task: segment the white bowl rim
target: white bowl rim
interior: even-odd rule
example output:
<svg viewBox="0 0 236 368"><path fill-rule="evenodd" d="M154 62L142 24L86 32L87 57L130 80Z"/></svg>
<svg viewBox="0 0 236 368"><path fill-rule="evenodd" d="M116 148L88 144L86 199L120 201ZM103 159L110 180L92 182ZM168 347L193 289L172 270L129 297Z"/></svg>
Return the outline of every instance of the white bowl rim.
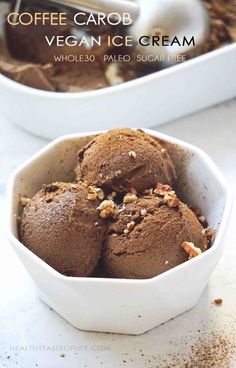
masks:
<svg viewBox="0 0 236 368"><path fill-rule="evenodd" d="M202 55L197 56L182 63L174 65L168 68L148 74L148 75L136 78L132 80L112 86L105 87L97 90L86 91L76 92L62 92L46 91L27 86L13 80L7 77L0 73L0 84L1 82L9 88L13 88L17 91L29 95L40 97L44 97L52 99L66 99L91 98L98 96L108 95L111 93L119 93L120 91L124 91L128 89L134 88L138 85L142 85L152 80L156 77L160 79L161 78L165 78L165 76L170 74L177 73L182 70L190 67L201 62L205 62L205 60L213 59L215 56L223 54L226 52L231 52L232 49L236 49L236 42L223 46L215 50L206 53Z"/></svg>
<svg viewBox="0 0 236 368"><path fill-rule="evenodd" d="M32 252L26 247L13 235L11 227L12 217L12 210L13 190L15 178L17 177L22 170L32 163L44 153L45 153L59 143L82 137L86 137L104 132L106 130L85 132L81 133L64 135L56 139L37 152L22 164L10 177L7 188L7 233L9 241L12 242L37 262L40 263L43 268L53 276L65 282L82 283L114 284L129 285L153 283L182 268L187 267L188 264L195 262L200 262L203 257L210 257L213 252L218 248L226 229L232 206L233 201L231 191L227 182L222 174L210 157L201 149L191 144L165 134L149 129L143 128L142 130L148 134L177 145L198 155L211 169L211 171L220 183L226 196L225 207L217 234L212 247L198 256L191 259L161 274L151 278L145 279L123 279L111 278L89 277L79 277L65 276L54 269L44 261Z"/></svg>

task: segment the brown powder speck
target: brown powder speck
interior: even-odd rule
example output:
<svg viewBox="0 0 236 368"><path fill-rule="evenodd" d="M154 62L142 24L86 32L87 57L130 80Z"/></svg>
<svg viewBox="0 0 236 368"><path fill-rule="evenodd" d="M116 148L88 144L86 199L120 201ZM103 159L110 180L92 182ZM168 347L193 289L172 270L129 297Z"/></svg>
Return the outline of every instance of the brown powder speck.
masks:
<svg viewBox="0 0 236 368"><path fill-rule="evenodd" d="M219 298L220 299L215 299L214 302L216 305L222 305L223 301L223 300Z"/></svg>
<svg viewBox="0 0 236 368"><path fill-rule="evenodd" d="M174 354L168 354L168 358L164 357L158 356L158 360L163 362L157 368L231 368L231 363L236 353L236 336L225 336L219 332L213 332L209 335L200 337L196 342L191 348L189 355L185 354L181 352Z"/></svg>
<svg viewBox="0 0 236 368"><path fill-rule="evenodd" d="M236 347L236 342L231 340L227 337L213 334L208 340L203 339L199 339L197 346L193 346L192 353L190 357L190 361L183 367L188 368L228 368Z"/></svg>

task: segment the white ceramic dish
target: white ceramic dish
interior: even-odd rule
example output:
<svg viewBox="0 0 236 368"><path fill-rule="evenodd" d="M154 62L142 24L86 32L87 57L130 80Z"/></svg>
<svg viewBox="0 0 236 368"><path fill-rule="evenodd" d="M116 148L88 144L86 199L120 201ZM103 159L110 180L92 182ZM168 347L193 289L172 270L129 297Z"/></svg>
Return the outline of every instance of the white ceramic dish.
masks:
<svg viewBox="0 0 236 368"><path fill-rule="evenodd" d="M183 142L147 129L146 132L169 143L173 160L176 162L179 178L177 185L179 195L189 203L200 208L209 221L210 226L218 232L213 247L201 255L165 273L151 279L141 280L90 278L74 278L61 275L40 259L20 243L17 232L17 216L20 210L19 205L19 195L33 196L41 187L42 183L48 183L58 180L72 180L71 173L75 165L77 150L91 139L91 133L65 136L51 143L25 163L22 167L17 170L9 182L8 193L8 229L10 241L19 257L35 283L38 291L39 297L74 326L80 329L87 330L129 334L140 334L192 308L197 302L221 256L224 246L224 236L230 214L231 202L231 195L223 177L209 157L200 149Z"/></svg>
<svg viewBox="0 0 236 368"><path fill-rule="evenodd" d="M232 98L236 96L236 75L235 71L236 51L235 43L169 68L129 82L95 91L72 93L63 93L49 92L38 90L24 86L9 79L0 74L0 113L13 123L36 135L51 139L65 134L82 132L91 130L106 129L125 126L132 127L149 127L164 123L203 109L210 106Z"/></svg>

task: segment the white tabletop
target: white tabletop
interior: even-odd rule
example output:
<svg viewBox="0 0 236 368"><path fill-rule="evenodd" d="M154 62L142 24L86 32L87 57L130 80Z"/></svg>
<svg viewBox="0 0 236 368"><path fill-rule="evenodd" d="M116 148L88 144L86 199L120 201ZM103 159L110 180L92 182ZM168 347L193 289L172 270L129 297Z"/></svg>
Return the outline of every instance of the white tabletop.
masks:
<svg viewBox="0 0 236 368"><path fill-rule="evenodd" d="M83 332L73 328L52 310L38 299L33 283L8 243L4 234L6 182L9 176L14 169L27 158L47 143L20 130L0 117L0 246L0 367L9 367L30 368L35 367L52 368L69 367L67 368L98 367L108 368L129 367L167 368L171 367L184 368L184 354L189 355L192 348L196 357L193 363L186 368L216 367L221 368L236 367L236 235L234 219L236 215L236 211L234 207L227 235L227 246L222 259L214 273L197 306L190 311L141 336L127 336L99 333ZM158 127L160 131L190 142L204 149L214 160L227 178L236 198L236 100L234 100L172 123ZM200 361L203 347L201 346L201 354L197 352L199 339L203 339L208 355L213 355L214 364ZM217 298L223 298L223 306L217 306L212 302ZM206 338L211 341L206 344ZM170 363L165 363L166 358Z"/></svg>

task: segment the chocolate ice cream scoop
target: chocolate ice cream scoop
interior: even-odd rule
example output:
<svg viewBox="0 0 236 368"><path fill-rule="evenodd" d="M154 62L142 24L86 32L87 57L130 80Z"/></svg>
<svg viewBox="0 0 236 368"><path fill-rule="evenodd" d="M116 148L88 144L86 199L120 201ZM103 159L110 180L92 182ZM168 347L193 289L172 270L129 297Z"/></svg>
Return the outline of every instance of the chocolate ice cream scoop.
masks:
<svg viewBox="0 0 236 368"><path fill-rule="evenodd" d="M187 246L191 247L198 254L207 249L207 241L205 233L201 225L193 212L184 204L180 202L172 191L172 194L161 196L155 194L151 195L145 196L132 203L128 204L123 207L118 220L110 225L103 260L106 269L112 277L119 278L128 278L141 279L154 277L188 260L190 256Z"/></svg>
<svg viewBox="0 0 236 368"><path fill-rule="evenodd" d="M115 129L97 136L86 146L78 152L78 164L76 168L76 174L77 180L85 180L89 185L94 184L108 192L126 193L134 189L140 192L156 186L157 182L163 183L174 184L176 177L175 168L166 150L155 140L141 130L134 130L126 128L122 129Z"/></svg>
<svg viewBox="0 0 236 368"><path fill-rule="evenodd" d="M34 196L28 205L24 208L19 228L20 239L25 246L59 272L66 275L75 276L88 276L93 272L96 267L101 254L102 244L104 240L106 227L105 221L100 218L97 213L97 207L101 202L97 200L93 201L88 200L88 192L85 186L81 184L55 183L56 184L47 185Z"/></svg>

